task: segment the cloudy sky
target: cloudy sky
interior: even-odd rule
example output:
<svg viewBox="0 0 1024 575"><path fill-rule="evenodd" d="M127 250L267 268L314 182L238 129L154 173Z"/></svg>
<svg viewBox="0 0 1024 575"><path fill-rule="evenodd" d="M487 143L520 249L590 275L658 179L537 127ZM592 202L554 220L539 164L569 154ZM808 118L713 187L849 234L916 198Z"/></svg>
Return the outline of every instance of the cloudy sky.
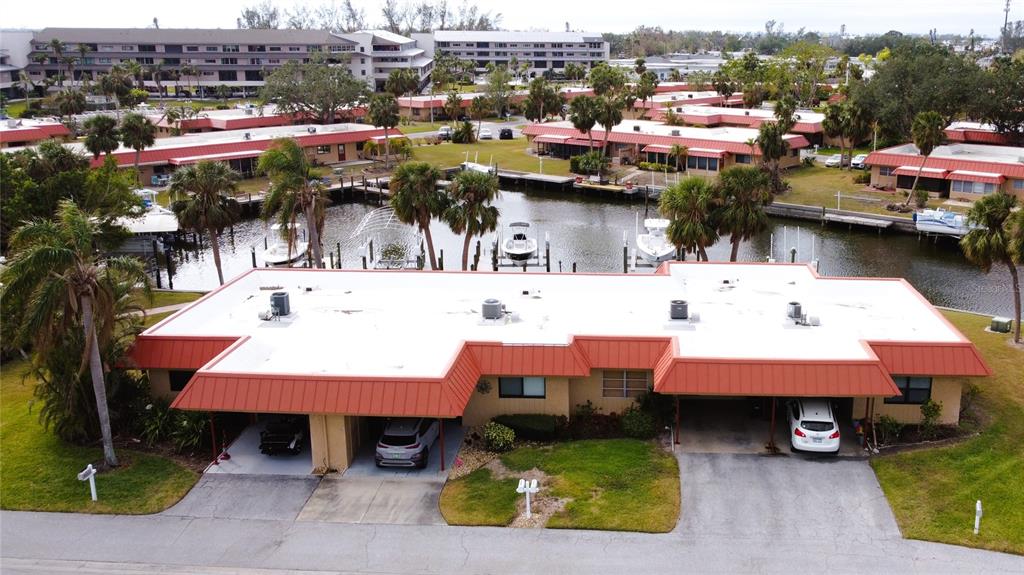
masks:
<svg viewBox="0 0 1024 575"><path fill-rule="evenodd" d="M483 9L502 13L501 26L508 29L562 30L568 22L573 29L600 32L626 32L640 25L679 29L750 31L762 29L765 21L774 19L785 24L786 30L795 31L802 27L823 32L836 31L845 23L849 34L880 33L892 29L922 34L935 27L942 33L968 33L972 28L980 35L995 37L1002 24L1005 0L755 0L648 2L632 4L613 0L518 0L514 2L481 0L477 4ZM257 0L175 0L171 2L47 0L42 4L17 0L6 0L0 28L78 27L146 27L157 17L161 27L233 27L242 6L254 4ZM353 0L362 7L371 23L380 23L379 1ZM1011 20L1024 19L1024 1L1017 0L1010 14ZM283 8L305 3L317 5L320 1L304 2L282 0L275 3ZM461 0L449 0L450 5L459 5Z"/></svg>

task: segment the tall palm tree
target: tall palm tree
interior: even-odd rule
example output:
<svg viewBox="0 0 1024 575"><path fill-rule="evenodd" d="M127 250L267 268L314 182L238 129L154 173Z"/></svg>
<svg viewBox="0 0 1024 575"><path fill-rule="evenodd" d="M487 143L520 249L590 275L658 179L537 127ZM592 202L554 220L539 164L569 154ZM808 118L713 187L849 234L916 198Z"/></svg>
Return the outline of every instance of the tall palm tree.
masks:
<svg viewBox="0 0 1024 575"><path fill-rule="evenodd" d="M425 237L431 269L436 270L438 266L433 243L430 225L432 219L443 215L448 206L446 195L438 189L437 182L445 177L438 168L427 162L404 162L396 168L389 183L391 194L390 204L400 222L410 225L415 225Z"/></svg>
<svg viewBox="0 0 1024 575"><path fill-rule="evenodd" d="M630 97L624 99L616 96L610 95L599 96L595 98L595 107L596 111L595 118L602 127L604 131L604 138L602 144L602 155L607 155L607 147L610 134L613 128L622 122L623 118L623 112Z"/></svg>
<svg viewBox="0 0 1024 575"><path fill-rule="evenodd" d="M140 63L134 60L130 60L130 61L122 63L123 68L126 74L134 80L138 89L145 90L144 73L144 69Z"/></svg>
<svg viewBox="0 0 1024 575"><path fill-rule="evenodd" d="M60 62L64 65L67 72L67 78L69 82L73 87L74 83L74 68L77 61L77 57L70 55L65 55L60 58Z"/></svg>
<svg viewBox="0 0 1024 575"><path fill-rule="evenodd" d="M184 228L208 234L220 286L224 283L218 239L220 231L240 220L241 210L239 203L228 194L235 191L239 174L222 162L203 161L175 171L171 179L170 191L178 196L172 207L180 225Z"/></svg>
<svg viewBox="0 0 1024 575"><path fill-rule="evenodd" d="M1017 202L1014 196L999 191L984 196L973 203L967 214L968 221L978 227L968 232L960 241L960 245L967 259L979 266L987 274L994 263L1003 263L1009 268L1014 300L1015 319L1014 342L1021 343L1021 307L1020 284L1017 265L1024 262L1024 241L1021 228L1024 222L1021 210L1013 214Z"/></svg>
<svg viewBox="0 0 1024 575"><path fill-rule="evenodd" d="M187 77L187 82L188 90L190 97L194 97L192 89L192 79L197 76L198 72L198 68L192 64L186 64L181 66L180 71L181 76Z"/></svg>
<svg viewBox="0 0 1024 575"><path fill-rule="evenodd" d="M163 98L164 96L162 81L163 80L162 76L164 72L163 67L163 60L161 59L154 64L148 67L148 71L149 75L157 89L157 98Z"/></svg>
<svg viewBox="0 0 1024 575"><path fill-rule="evenodd" d="M410 96L410 108L411 106L412 94L416 91L419 86L419 79L416 73L410 68L399 68L391 71L388 78L385 83L385 90L393 95L397 99L407 94Z"/></svg>
<svg viewBox="0 0 1024 575"><path fill-rule="evenodd" d="M485 96L476 96L470 101L469 112L470 117L478 122L477 135L479 136L482 125L482 120L490 110L490 105Z"/></svg>
<svg viewBox="0 0 1024 575"><path fill-rule="evenodd" d="M385 148L385 167L390 169L390 140L388 132L397 126L399 121L399 110L397 102L395 98L392 94L379 94L371 97L367 112L367 116L370 122L374 125L384 129Z"/></svg>
<svg viewBox="0 0 1024 575"><path fill-rule="evenodd" d="M19 72L19 83L21 88L25 95L26 101L26 110L31 110L31 94L35 89L36 86L30 75L23 71Z"/></svg>
<svg viewBox="0 0 1024 575"><path fill-rule="evenodd" d="M62 41L54 37L49 43L50 48L54 54L54 58L58 64L62 62L64 53L66 46ZM63 89L63 84L64 78L62 74L58 73L58 86Z"/></svg>
<svg viewBox="0 0 1024 575"><path fill-rule="evenodd" d="M670 149L669 155L674 158L676 170L681 172L686 163L689 150L687 146L680 144L673 144Z"/></svg>
<svg viewBox="0 0 1024 575"><path fill-rule="evenodd" d="M587 134L589 140L590 148L593 149L593 139L592 130L597 122L597 103L595 98L588 96L577 96L569 103L570 119L575 129L579 131Z"/></svg>
<svg viewBox="0 0 1024 575"><path fill-rule="evenodd" d="M824 116L822 123L822 129L826 136L833 138L838 138L840 143L840 169L842 169L846 159L846 136L849 131L849 126L850 118L845 105L839 103L826 105Z"/></svg>
<svg viewBox="0 0 1024 575"><path fill-rule="evenodd" d="M659 210L662 215L671 221L666 231L667 237L676 247L678 253L696 253L699 260L708 261L706 248L714 244L719 238L717 217L718 197L713 183L707 179L699 176L688 176L676 184L669 187L663 192L659 200Z"/></svg>
<svg viewBox="0 0 1024 575"><path fill-rule="evenodd" d="M99 333L98 326L113 326L114 322L102 320L112 307L115 296L111 293L112 275L116 274L129 279L148 293L148 278L139 260L131 258L102 258L95 249L101 230L92 217L68 199L60 203L56 220L33 220L17 230L11 240L14 256L2 276L5 296L29 303L22 320L21 333L32 340L34 353L46 355L58 348L71 329L79 327L83 330L84 346L81 371L88 367L95 396L105 462L110 467L118 465L112 439L105 378L100 346L111 337L109 333Z"/></svg>
<svg viewBox="0 0 1024 575"><path fill-rule="evenodd" d="M92 52L92 48L87 44L81 42L77 44L76 49L78 53L79 63L83 66L87 65L86 59L88 55ZM83 71L82 79L83 77L82 87L85 88L85 79L86 77Z"/></svg>
<svg viewBox="0 0 1024 575"><path fill-rule="evenodd" d="M54 99L58 110L62 118L66 116L71 116L82 113L86 107L86 101L85 96L81 91L64 90L56 95Z"/></svg>
<svg viewBox="0 0 1024 575"><path fill-rule="evenodd" d="M780 174L780 162L785 156L789 148L788 143L785 139L784 125L780 122L763 122L759 128L755 142L760 150L763 168L769 173L772 191L777 194L782 192L784 188Z"/></svg>
<svg viewBox="0 0 1024 575"><path fill-rule="evenodd" d="M722 171L719 176L718 187L721 205L719 216L719 230L721 234L729 234L731 246L730 261L737 261L739 245L768 227L768 217L764 208L773 201L770 177L758 168L739 166L732 166Z"/></svg>
<svg viewBox="0 0 1024 575"><path fill-rule="evenodd" d="M120 130L120 135L122 142L125 146L135 150L134 167L137 174L141 157L141 152L155 143L156 131L156 126L143 115L135 113L128 113L122 119Z"/></svg>
<svg viewBox="0 0 1024 575"><path fill-rule="evenodd" d="M325 268L320 237L323 229L327 199L324 187L312 172L312 167L301 146L292 138L275 139L269 149L259 157L258 171L269 176L271 183L263 206L262 217L267 220L276 215L282 228L288 231L289 254L294 240L296 218L302 214L309 229L309 243L312 250L315 268Z"/></svg>
<svg viewBox="0 0 1024 575"><path fill-rule="evenodd" d="M912 122L911 131L912 140L923 158L913 182L912 188L905 201L906 206L914 196L922 173L931 154L942 142L944 138L944 130L947 124L940 113L933 111L925 111L917 114Z"/></svg>
<svg viewBox="0 0 1024 575"><path fill-rule="evenodd" d="M84 145L96 160L102 154L108 154L117 149L120 143L120 136L117 121L114 117L105 114L90 117L83 123L86 133Z"/></svg>
<svg viewBox="0 0 1024 575"><path fill-rule="evenodd" d="M455 234L465 234L462 255L462 271L468 270L468 260L471 241L474 236L481 236L497 229L500 213L498 208L492 205L495 199L500 195L498 178L494 174L467 170L459 172L447 190L452 202L444 214L444 219Z"/></svg>
<svg viewBox="0 0 1024 575"><path fill-rule="evenodd" d="M462 99L461 95L458 91L452 90L448 95L445 102L444 109L445 113L448 117L449 121L456 121L461 114L462 108Z"/></svg>

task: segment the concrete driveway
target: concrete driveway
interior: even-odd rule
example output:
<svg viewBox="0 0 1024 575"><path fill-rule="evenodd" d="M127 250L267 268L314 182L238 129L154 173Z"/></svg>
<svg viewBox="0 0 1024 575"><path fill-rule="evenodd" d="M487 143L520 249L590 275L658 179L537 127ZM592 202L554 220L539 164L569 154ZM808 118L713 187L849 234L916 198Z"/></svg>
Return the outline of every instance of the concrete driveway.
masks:
<svg viewBox="0 0 1024 575"><path fill-rule="evenodd" d="M199 481L182 500L161 514L169 516L248 520L294 520L321 481L319 477L308 475L302 477L277 475L207 474L202 475Z"/></svg>
<svg viewBox="0 0 1024 575"><path fill-rule="evenodd" d="M445 525L438 506L439 495L444 483L444 479L428 480L389 479L366 477L328 476L318 486L298 516L298 521L318 521L322 522L408 525Z"/></svg>
<svg viewBox="0 0 1024 575"><path fill-rule="evenodd" d="M680 464L682 499L682 518L674 531L694 540L709 539L761 540L793 543L825 540L866 543L901 539L899 528L868 461L837 458L798 458L779 456L680 453L678 459Z"/></svg>

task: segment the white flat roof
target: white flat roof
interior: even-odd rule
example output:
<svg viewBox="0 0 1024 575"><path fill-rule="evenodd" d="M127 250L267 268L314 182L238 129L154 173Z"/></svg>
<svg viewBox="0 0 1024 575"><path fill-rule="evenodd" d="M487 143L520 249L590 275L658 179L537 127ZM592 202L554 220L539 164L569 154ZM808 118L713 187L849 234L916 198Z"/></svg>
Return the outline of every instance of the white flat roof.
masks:
<svg viewBox="0 0 1024 575"><path fill-rule="evenodd" d="M773 109L753 108L732 108L715 106L697 105L682 105L683 114L705 116L721 115L740 116L750 116L760 118L771 119L775 118L775 113ZM825 114L807 110L799 110L794 113L795 120L803 122L822 122Z"/></svg>
<svg viewBox="0 0 1024 575"><path fill-rule="evenodd" d="M12 131L29 129L48 126L58 126L62 125L58 118L24 118L11 118L9 119L0 120L0 131ZM7 125L9 122L15 124L12 126Z"/></svg>
<svg viewBox="0 0 1024 575"><path fill-rule="evenodd" d="M480 41L499 42L503 41L512 42L540 42L544 43L559 42L579 43L588 42L604 41L602 35L598 33L574 32L523 31L507 31L503 30L487 31L472 31L438 30L433 32L434 41L465 41L476 42Z"/></svg>
<svg viewBox="0 0 1024 575"><path fill-rule="evenodd" d="M746 143L757 138L759 134L757 129L741 127L723 126L710 128L687 126L671 126L660 122L647 120L624 120L613 128L613 133L629 133L673 137L714 140L737 143ZM564 128L573 128L572 122L568 121L542 123L543 127ZM799 135L787 134L784 138L789 139L803 137ZM604 128L598 123L595 127L598 131Z"/></svg>
<svg viewBox="0 0 1024 575"><path fill-rule="evenodd" d="M689 99L706 98L720 96L716 91L678 91L676 92L665 92L654 95L650 100L656 102L675 102Z"/></svg>
<svg viewBox="0 0 1024 575"><path fill-rule="evenodd" d="M930 158L1017 164L1024 164L1024 147L1005 146L978 144L956 143L937 147L932 151ZM920 155L918 150L912 142L880 151L882 153Z"/></svg>
<svg viewBox="0 0 1024 575"><path fill-rule="evenodd" d="M677 337L679 357L771 359L862 359L870 357L860 340L894 340L914 342L959 342L960 337L915 290L899 279L817 279L808 266L780 264L676 263L667 275L332 271L293 269L254 269L144 333L159 336L247 336L251 337L212 367L211 371L244 373L434 377L444 375L464 341L566 345L573 335ZM257 314L268 309L273 291L289 292L292 314L280 321L262 321ZM480 307L486 298L498 298L515 318L507 323L484 323ZM800 301L806 314L820 317L820 327L801 327L786 319L787 303ZM669 303L677 298L689 301L689 311L700 315L698 323L669 321Z"/></svg>
<svg viewBox="0 0 1024 575"><path fill-rule="evenodd" d="M277 116L276 104L268 104L262 107L262 115L260 112L261 106L243 107L235 107L224 110L203 110L199 112L197 118L221 119L223 120L238 119L264 116L262 117ZM166 105L162 107L154 107L145 111L145 114L152 119L157 119L163 116L167 108L173 108L190 105L186 102L179 104Z"/></svg>

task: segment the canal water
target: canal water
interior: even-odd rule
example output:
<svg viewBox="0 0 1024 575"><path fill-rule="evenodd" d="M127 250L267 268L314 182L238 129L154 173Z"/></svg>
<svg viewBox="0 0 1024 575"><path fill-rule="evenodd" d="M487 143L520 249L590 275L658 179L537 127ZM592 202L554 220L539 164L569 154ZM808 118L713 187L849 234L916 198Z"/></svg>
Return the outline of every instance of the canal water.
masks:
<svg viewBox="0 0 1024 575"><path fill-rule="evenodd" d="M1012 308L1010 280L1006 268L998 265L987 275L966 261L952 238L920 239L915 235L857 230L834 224L824 228L813 222L772 218L770 230L741 245L739 259L745 261L764 261L774 245L775 259L788 262L790 247L798 247L798 261L819 260L822 275L837 276L904 277L934 304L992 314L1010 315ZM552 269L570 271L574 262L579 272L622 272L623 232L632 248L637 214L643 223L643 202L626 203L547 192L504 191L498 203L503 226L517 220L531 223L531 235L550 236ZM342 243L344 268L361 268L361 257L350 237L366 214L376 208L376 204L346 203L328 207L325 231L325 255ZM269 232L264 222L257 219L242 221L220 239L225 278L231 278L252 267L251 247L259 253ZM201 250L181 250L175 253L174 288L179 289L212 289L218 285L209 247L205 244ZM432 228L436 248L444 250L445 269L459 269L463 239L452 234L445 225L435 222ZM729 244L725 238L708 251L711 260L728 260ZM489 255L482 256L480 268L489 267Z"/></svg>

